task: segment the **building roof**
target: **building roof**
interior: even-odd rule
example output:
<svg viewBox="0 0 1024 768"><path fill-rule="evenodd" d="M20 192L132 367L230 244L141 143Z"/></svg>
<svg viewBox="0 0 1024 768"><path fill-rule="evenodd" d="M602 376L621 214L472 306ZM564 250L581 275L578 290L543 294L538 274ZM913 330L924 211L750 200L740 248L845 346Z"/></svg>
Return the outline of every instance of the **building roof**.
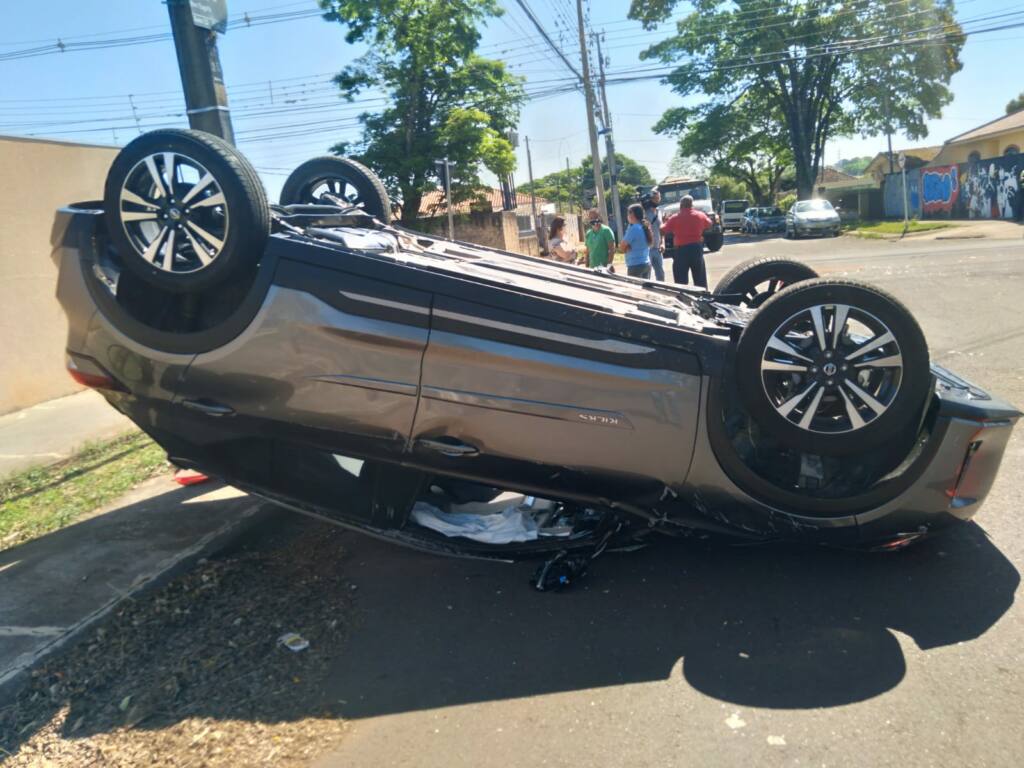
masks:
<svg viewBox="0 0 1024 768"><path fill-rule="evenodd" d="M424 194L420 204L419 217L428 217L443 214L447 212L443 190L433 190ZM481 192L481 197L490 204L493 213L504 209L501 189L495 188L484 188ZM532 197L528 194L516 191L516 205L517 209L530 206ZM453 212L460 213L469 213L473 208L475 201L464 201L453 205ZM550 201L537 196L536 203L538 209Z"/></svg>
<svg viewBox="0 0 1024 768"><path fill-rule="evenodd" d="M1024 109L1016 112L997 118L959 135L947 140L946 144L958 144L990 137L1010 131L1024 129Z"/></svg>
<svg viewBox="0 0 1024 768"><path fill-rule="evenodd" d="M858 177L835 168L831 166L826 166L821 169L816 180L815 184L823 184L850 181Z"/></svg>
<svg viewBox="0 0 1024 768"><path fill-rule="evenodd" d="M898 172L897 158L901 152L909 158L915 158L918 162L908 162L907 166L908 170L931 162L941 152L941 146L922 147L899 149L893 150L893 168ZM864 171L865 176L873 175L879 180L889 172L887 150L878 153L866 167Z"/></svg>

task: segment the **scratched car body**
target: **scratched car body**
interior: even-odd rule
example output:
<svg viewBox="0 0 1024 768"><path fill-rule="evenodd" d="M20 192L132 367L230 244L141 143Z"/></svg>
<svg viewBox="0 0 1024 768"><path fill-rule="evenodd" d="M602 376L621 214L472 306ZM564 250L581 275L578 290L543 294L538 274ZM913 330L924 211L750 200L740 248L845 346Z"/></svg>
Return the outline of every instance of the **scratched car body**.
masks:
<svg viewBox="0 0 1024 768"><path fill-rule="evenodd" d="M280 504L408 545L456 555L516 557L590 545L599 531L630 539L656 532L731 536L751 540L795 539L849 546L898 546L973 516L992 483L1018 411L936 365L910 372L910 342L893 319L889 329L903 345L898 356L858 304L828 304L829 281L803 281L765 297L734 283L713 293L650 282L406 231L356 207L293 205L268 209L272 223L244 278L217 283L194 295L161 292L127 270L109 232L120 220L108 201L74 204L58 211L53 236L59 299L68 317L68 368L159 442L177 464L202 470ZM570 532L564 537L496 545L445 536L416 524L409 513L418 501L468 495L481 500L493 496L486 489L509 489L565 504ZM885 416L884 402L893 410L919 373L927 382L900 439L859 445L857 435ZM870 357L855 382L865 400L816 378ZM770 321L752 353L743 351L743 338L789 294L798 302ZM764 392L764 415L751 414L741 382L752 377ZM189 197L175 169L159 176L149 189L166 185L165 197ZM868 329L847 339L848 318L859 317ZM153 197L152 210L166 210L166 201ZM114 206L134 196L115 192ZM755 370L740 369L751 353ZM811 320L825 316L824 334Z"/></svg>

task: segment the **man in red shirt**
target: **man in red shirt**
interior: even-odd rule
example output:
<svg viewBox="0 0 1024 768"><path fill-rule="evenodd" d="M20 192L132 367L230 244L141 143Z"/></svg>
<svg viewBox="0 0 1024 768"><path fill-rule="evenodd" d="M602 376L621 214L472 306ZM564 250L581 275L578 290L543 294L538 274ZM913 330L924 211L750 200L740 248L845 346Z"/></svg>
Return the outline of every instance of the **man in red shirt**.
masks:
<svg viewBox="0 0 1024 768"><path fill-rule="evenodd" d="M708 216L701 211L693 209L693 199L689 194L681 199L679 211L666 220L661 228L661 233L673 235L673 272L674 282L678 284L688 284L688 273L692 273L694 285L707 288L706 268L704 258L703 232L713 224Z"/></svg>

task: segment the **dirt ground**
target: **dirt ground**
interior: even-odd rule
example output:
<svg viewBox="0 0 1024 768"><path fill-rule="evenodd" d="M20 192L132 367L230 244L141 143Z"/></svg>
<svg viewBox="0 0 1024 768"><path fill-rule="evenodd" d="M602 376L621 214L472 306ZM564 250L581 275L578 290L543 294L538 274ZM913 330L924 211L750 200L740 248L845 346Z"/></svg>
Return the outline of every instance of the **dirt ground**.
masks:
<svg viewBox="0 0 1024 768"><path fill-rule="evenodd" d="M14 768L22 766L174 766L180 768L255 765L300 766L337 742L346 728L321 683L348 627L353 589L340 574L344 559L341 530L291 516L273 519L273 536L256 529L243 542L160 589L125 602L117 614L70 650L36 671L29 686L0 711L0 764ZM309 648L296 652L281 645L279 637L293 631L309 642Z"/></svg>

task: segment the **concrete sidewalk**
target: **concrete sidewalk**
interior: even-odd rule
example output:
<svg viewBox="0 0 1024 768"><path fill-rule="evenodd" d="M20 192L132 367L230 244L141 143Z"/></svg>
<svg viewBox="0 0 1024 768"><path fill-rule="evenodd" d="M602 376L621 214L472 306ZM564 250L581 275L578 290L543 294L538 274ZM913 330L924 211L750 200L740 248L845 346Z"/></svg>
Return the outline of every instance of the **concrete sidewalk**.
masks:
<svg viewBox="0 0 1024 768"><path fill-rule="evenodd" d="M89 442L114 438L136 428L129 420L110 406L100 394L91 389L76 394L38 404L23 410L0 416L0 478L37 466L43 466L67 459Z"/></svg>
<svg viewBox="0 0 1024 768"><path fill-rule="evenodd" d="M182 489L166 475L144 483L109 508L88 519L0 553L0 704L16 688L22 676L45 657L77 637L121 602L140 590L166 580L231 541L255 518L276 509L217 482Z"/></svg>

